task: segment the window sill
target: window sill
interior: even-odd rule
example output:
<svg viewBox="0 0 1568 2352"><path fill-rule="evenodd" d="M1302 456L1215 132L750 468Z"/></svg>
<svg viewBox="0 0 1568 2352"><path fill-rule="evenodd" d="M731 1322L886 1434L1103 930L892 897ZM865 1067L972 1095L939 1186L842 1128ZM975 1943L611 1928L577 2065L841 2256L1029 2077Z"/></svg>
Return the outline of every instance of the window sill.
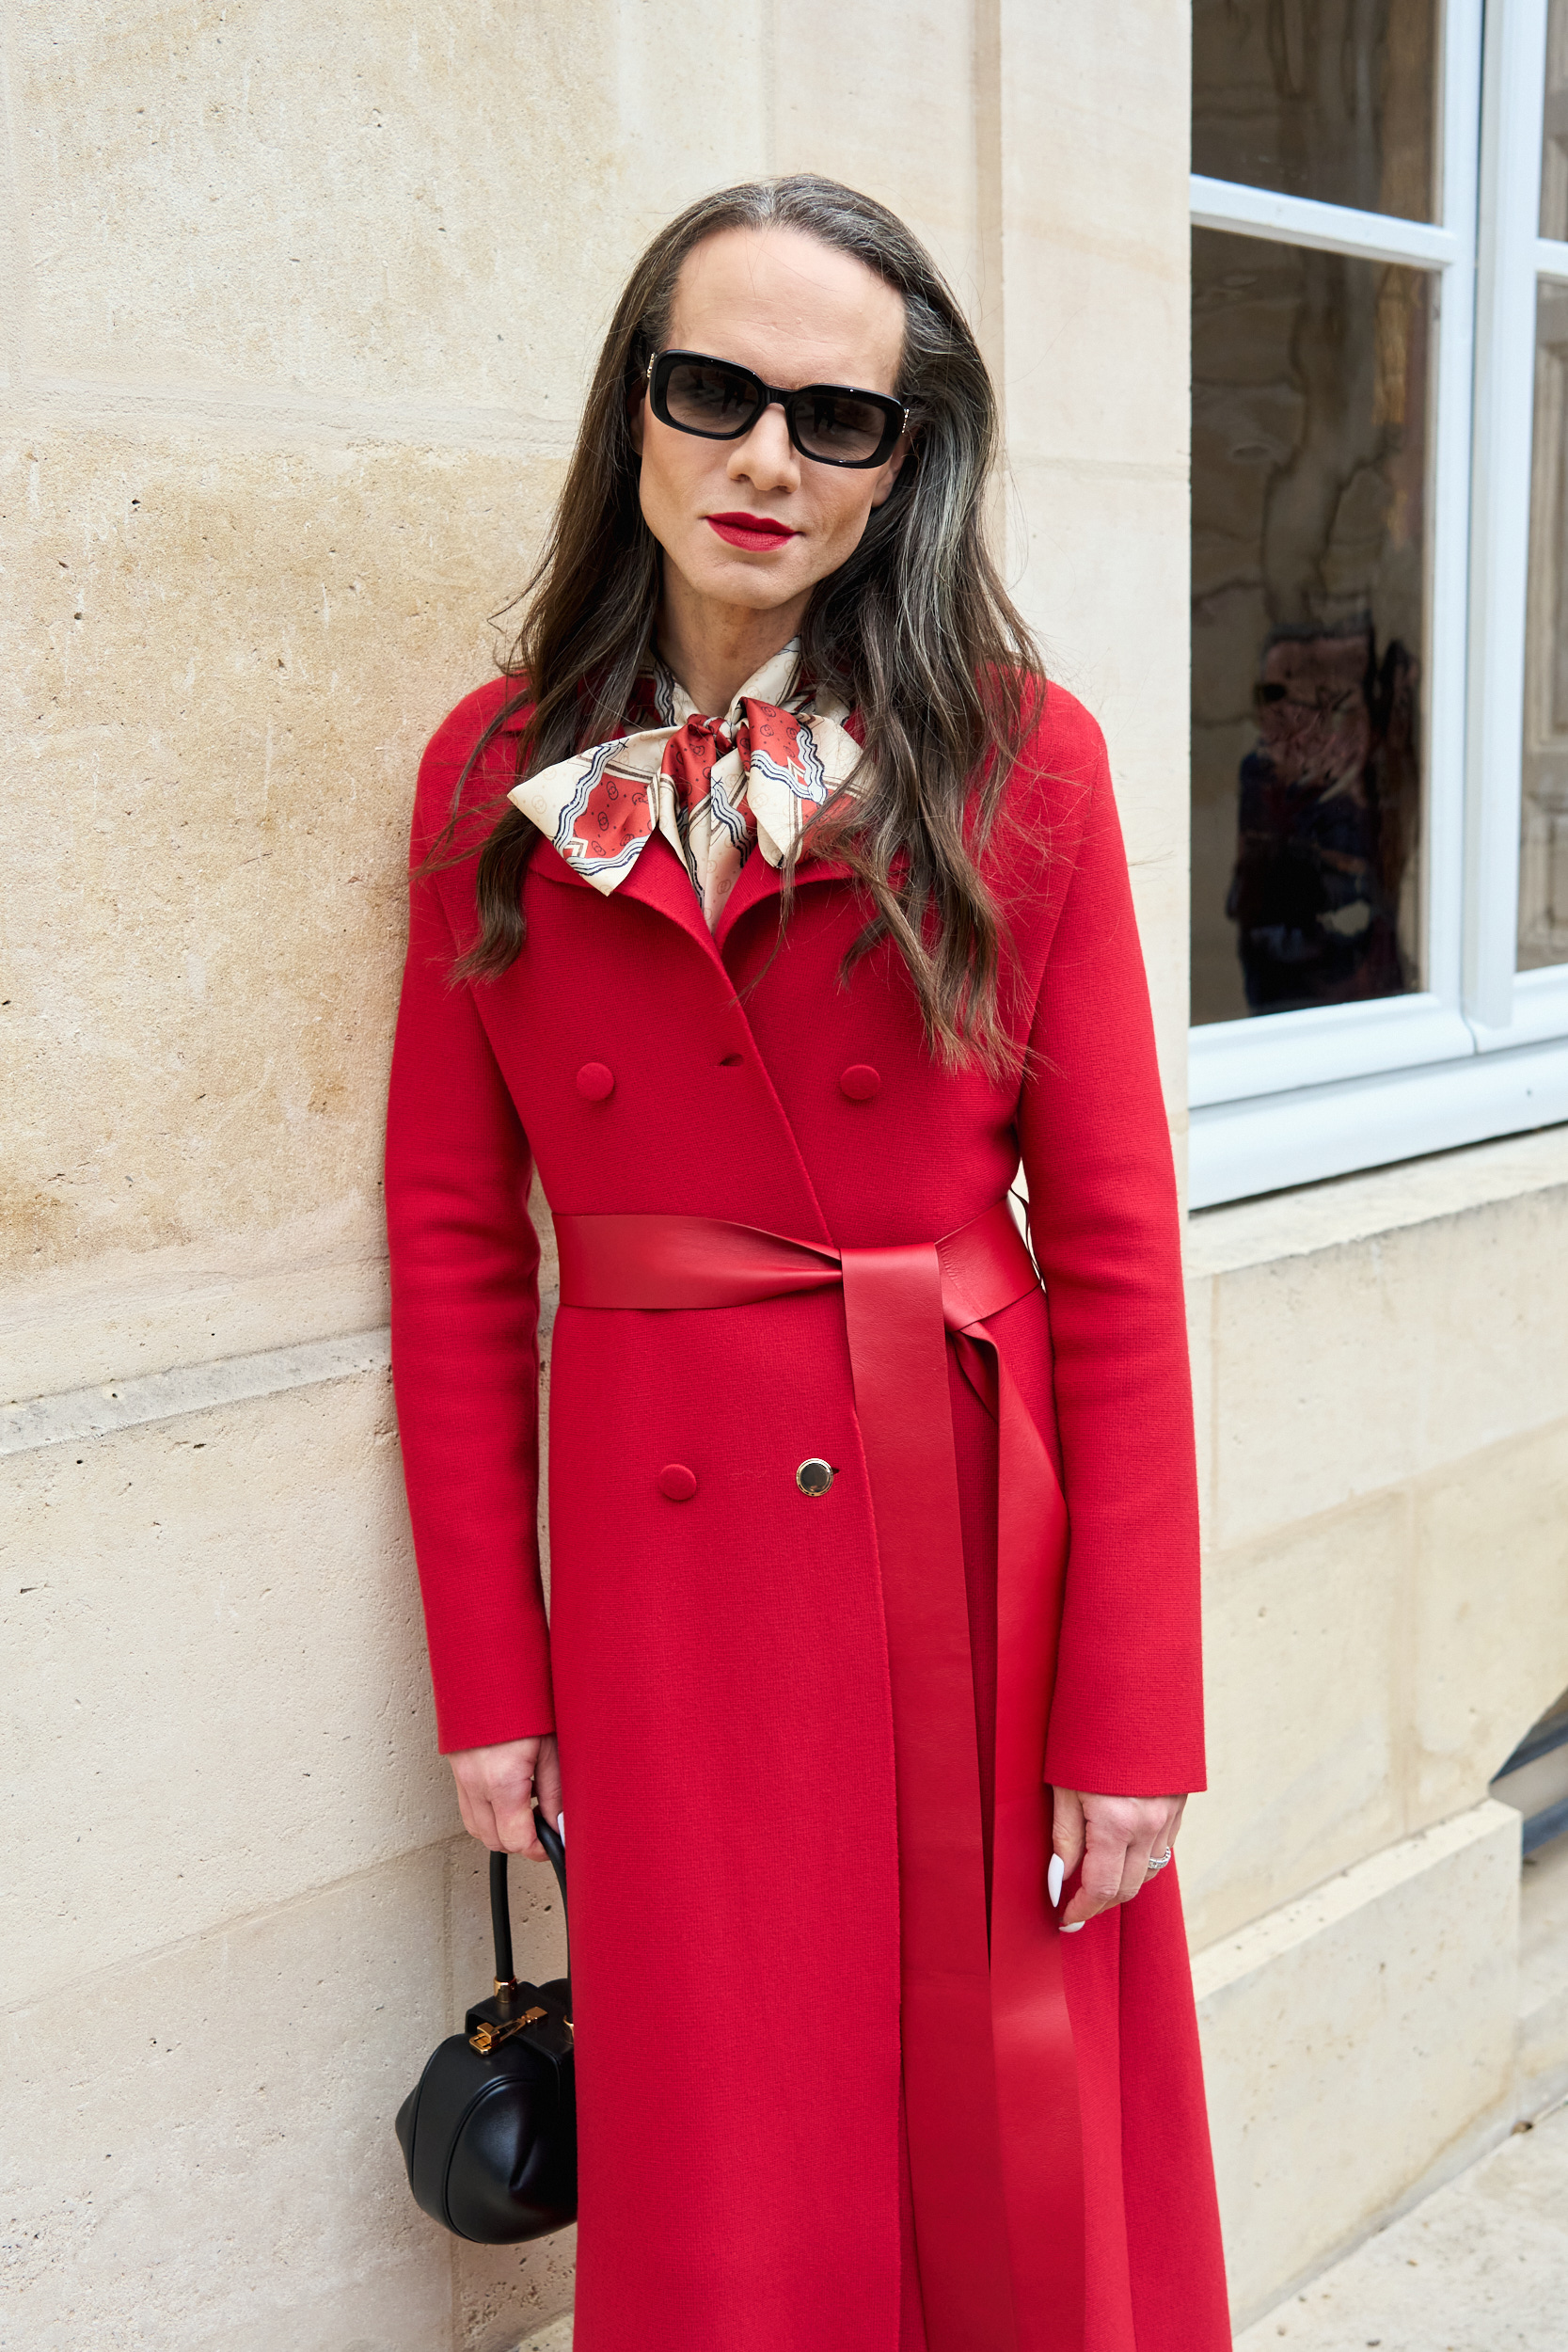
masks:
<svg viewBox="0 0 1568 2352"><path fill-rule="evenodd" d="M1188 1100L1193 1112L1228 1104L1245 1104L1259 1097L1284 1095L1388 1072L1468 1057L1476 1050L1472 1032L1460 1013L1432 994L1417 994L1266 1015L1197 1026L1189 1033ZM1558 1031L1568 1031L1567 1006L1557 1021Z"/></svg>
<svg viewBox="0 0 1568 2352"><path fill-rule="evenodd" d="M1543 1041L1469 1053L1466 1058L1437 1061L1235 1101L1196 1103L1190 1118L1189 1201L1198 1211L1568 1121L1568 1039L1560 1035Z"/></svg>
<svg viewBox="0 0 1568 2352"><path fill-rule="evenodd" d="M1327 1250L1548 1191L1568 1189L1568 1124L1533 1134L1514 1136L1194 1213L1187 1225L1186 1259L1189 1279L1197 1279Z"/></svg>

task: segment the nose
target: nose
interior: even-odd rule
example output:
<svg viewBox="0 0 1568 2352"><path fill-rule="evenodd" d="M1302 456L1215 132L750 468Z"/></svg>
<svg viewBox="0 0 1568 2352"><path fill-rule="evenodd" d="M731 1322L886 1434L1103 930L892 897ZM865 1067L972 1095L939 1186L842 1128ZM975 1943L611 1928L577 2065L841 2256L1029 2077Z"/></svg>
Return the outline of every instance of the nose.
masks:
<svg viewBox="0 0 1568 2352"><path fill-rule="evenodd" d="M800 480L800 462L788 436L783 405L777 401L770 403L748 434L732 448L727 469L729 478L735 482L747 481L758 491L797 486Z"/></svg>

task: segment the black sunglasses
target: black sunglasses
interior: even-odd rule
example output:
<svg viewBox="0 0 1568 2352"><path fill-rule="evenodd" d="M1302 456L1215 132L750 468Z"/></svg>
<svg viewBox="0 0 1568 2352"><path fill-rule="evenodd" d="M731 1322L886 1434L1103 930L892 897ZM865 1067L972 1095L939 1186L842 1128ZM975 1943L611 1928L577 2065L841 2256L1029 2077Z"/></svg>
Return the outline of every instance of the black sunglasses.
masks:
<svg viewBox="0 0 1568 2352"><path fill-rule="evenodd" d="M744 437L774 402L783 406L789 439L800 454L816 462L849 468L873 468L885 463L905 429L909 410L896 398L845 386L816 384L791 390L769 386L746 367L689 351L673 350L651 356L646 374L655 418L677 430L719 441Z"/></svg>

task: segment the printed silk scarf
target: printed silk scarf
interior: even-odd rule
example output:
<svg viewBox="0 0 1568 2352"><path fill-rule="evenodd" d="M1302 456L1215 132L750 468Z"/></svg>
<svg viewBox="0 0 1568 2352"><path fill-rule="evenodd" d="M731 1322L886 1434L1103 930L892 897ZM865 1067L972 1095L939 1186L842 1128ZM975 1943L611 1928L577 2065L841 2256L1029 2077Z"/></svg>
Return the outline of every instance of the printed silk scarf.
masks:
<svg viewBox="0 0 1568 2352"><path fill-rule="evenodd" d="M839 696L798 686L800 642L795 639L743 684L721 721L699 713L688 693L660 661L639 678L628 718L655 721L533 774L508 794L574 869L607 896L624 881L657 829L681 857L711 930L754 843L774 868L798 850L804 828L851 772L861 749L841 724L849 707Z"/></svg>

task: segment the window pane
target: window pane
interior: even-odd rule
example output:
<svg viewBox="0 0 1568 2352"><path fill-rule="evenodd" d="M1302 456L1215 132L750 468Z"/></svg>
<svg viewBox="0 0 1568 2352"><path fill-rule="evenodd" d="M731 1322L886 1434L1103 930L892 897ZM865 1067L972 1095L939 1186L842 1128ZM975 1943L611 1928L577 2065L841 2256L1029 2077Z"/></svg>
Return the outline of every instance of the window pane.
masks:
<svg viewBox="0 0 1568 2352"><path fill-rule="evenodd" d="M1439 8L1436 0L1194 0L1194 170L1200 174L1368 211L1426 220L1433 217Z"/></svg>
<svg viewBox="0 0 1568 2352"><path fill-rule="evenodd" d="M1542 282L1538 299L1536 383L1526 671L1519 954L1522 970L1568 962L1568 592L1566 534L1568 525L1568 287Z"/></svg>
<svg viewBox="0 0 1568 2352"><path fill-rule="evenodd" d="M1546 82L1541 234L1557 239L1568 239L1568 0L1552 0L1547 39Z"/></svg>
<svg viewBox="0 0 1568 2352"><path fill-rule="evenodd" d="M1421 687L1425 640L1427 389L1433 288L1426 273L1212 231L1194 231L1193 850L1193 1018L1196 1023L1383 996L1419 987L1418 841L1422 808Z"/></svg>

